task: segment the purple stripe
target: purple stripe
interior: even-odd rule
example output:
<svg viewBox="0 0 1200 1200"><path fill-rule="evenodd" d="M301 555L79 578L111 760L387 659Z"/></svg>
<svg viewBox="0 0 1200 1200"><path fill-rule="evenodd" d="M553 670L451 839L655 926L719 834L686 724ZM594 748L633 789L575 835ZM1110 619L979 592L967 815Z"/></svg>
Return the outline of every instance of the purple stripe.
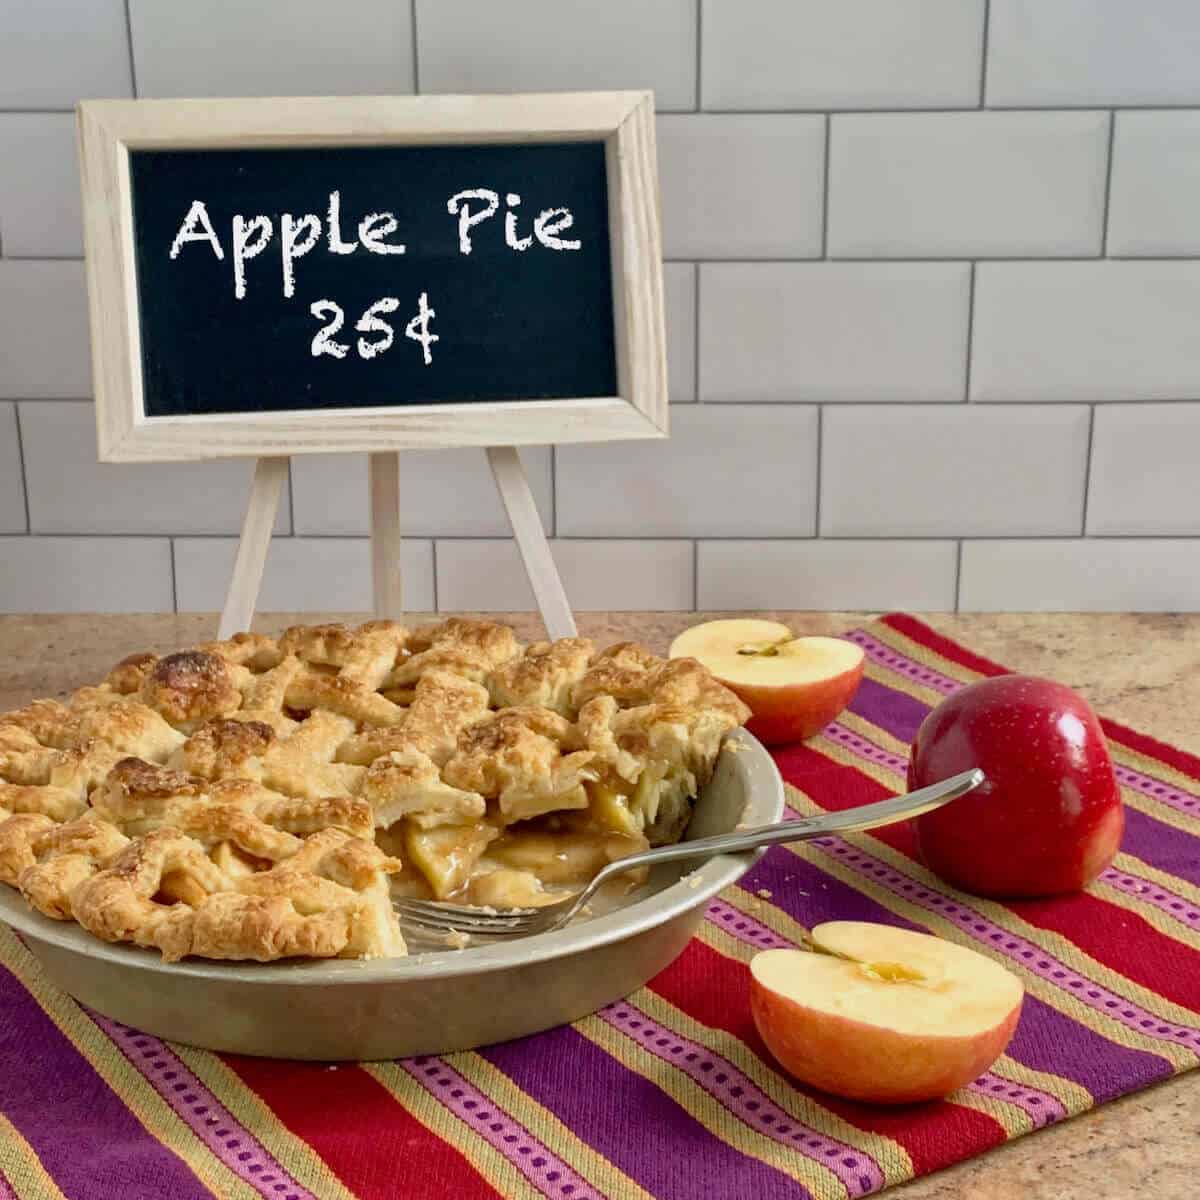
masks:
<svg viewBox="0 0 1200 1200"><path fill-rule="evenodd" d="M1074 970L1043 948L998 926L959 899L949 897L839 838L819 838L809 843L851 870L904 899L944 918L977 942L1045 980L1076 1001L1146 1037L1181 1045L1200 1057L1200 1028L1165 1021Z"/></svg>
<svg viewBox="0 0 1200 1200"><path fill-rule="evenodd" d="M921 723L931 709L905 693L893 689L865 675L850 706L850 711L886 731L905 743L912 742Z"/></svg>
<svg viewBox="0 0 1200 1200"><path fill-rule="evenodd" d="M1066 1108L1059 1099L1047 1092L1025 1086L995 1074L989 1071L966 1086L966 1090L990 1099L1002 1101L1023 1110L1030 1118L1035 1130L1063 1119L1068 1115Z"/></svg>
<svg viewBox="0 0 1200 1200"><path fill-rule="evenodd" d="M1115 771L1118 781L1124 785L1187 815L1200 817L1200 797L1164 782L1124 764L1114 763Z"/></svg>
<svg viewBox="0 0 1200 1200"><path fill-rule="evenodd" d="M600 1009L598 1016L651 1054L687 1074L727 1110L757 1132L826 1167L840 1179L851 1197L864 1196L885 1186L885 1175L873 1158L848 1143L833 1139L804 1124L780 1107L731 1061L655 1022L644 1010L627 1000Z"/></svg>
<svg viewBox="0 0 1200 1200"><path fill-rule="evenodd" d="M881 747L861 735L854 732L838 722L833 722L822 731L822 735L859 757L897 773L904 779L907 769L908 757L896 754Z"/></svg>
<svg viewBox="0 0 1200 1200"><path fill-rule="evenodd" d="M1027 992L1024 998L1022 1016L1013 1039L1007 1050L1009 1056L1032 1069L1062 1077L1087 1089L1099 1104L1170 1076L1174 1069L1169 1061L1153 1053L1128 1048L1112 1041L1069 1017Z"/></svg>
<svg viewBox="0 0 1200 1200"><path fill-rule="evenodd" d="M522 1175L546 1197L576 1200L604 1200L601 1194L519 1123L498 1108L495 1102L477 1089L442 1058L419 1057L414 1059L397 1060L397 1066L410 1075L414 1081L513 1164Z"/></svg>
<svg viewBox="0 0 1200 1200"><path fill-rule="evenodd" d="M130 1200L130 1196L208 1197L212 1195L175 1153L148 1132L9 970L0 968L0 1077L0 1107L30 1145L49 1174L67 1195L96 1200Z"/></svg>
<svg viewBox="0 0 1200 1200"><path fill-rule="evenodd" d="M948 695L967 685L963 681L941 673L899 653L889 645L878 640L861 628L846 634L846 638L862 647L871 661L900 675L912 682L920 684Z"/></svg>
<svg viewBox="0 0 1200 1200"><path fill-rule="evenodd" d="M1192 931L1200 932L1200 905L1195 904L1172 892L1138 876L1110 867L1104 871L1100 877L1102 881L1126 894L1133 896L1154 907Z"/></svg>
<svg viewBox="0 0 1200 1200"><path fill-rule="evenodd" d="M794 944L768 927L722 899L716 898L708 905L705 916L707 920L734 938L758 949L789 948Z"/></svg>
<svg viewBox="0 0 1200 1200"><path fill-rule="evenodd" d="M573 1028L566 1025L537 1035L536 1044L525 1038L484 1049L478 1052L567 1125L576 1136L597 1150L658 1200L695 1200L697 1179L710 1181L709 1196L754 1196L756 1200L812 1200L811 1193L786 1174L728 1146L682 1108L653 1081L624 1066ZM736 1181L735 1191L712 1190L721 1181ZM630 1113L638 1114L636 1133L630 1136Z"/></svg>
<svg viewBox="0 0 1200 1200"><path fill-rule="evenodd" d="M266 1150L260 1141L245 1128L164 1042L150 1035L139 1032L85 1008L84 1012L110 1037L120 1051L212 1153L234 1173L269 1200L293 1200L313 1200L312 1194L301 1186Z"/></svg>
<svg viewBox="0 0 1200 1200"><path fill-rule="evenodd" d="M1200 887L1200 839L1157 820L1145 813L1126 804L1124 808L1125 828L1121 844L1121 850L1143 860L1163 872L1174 875Z"/></svg>

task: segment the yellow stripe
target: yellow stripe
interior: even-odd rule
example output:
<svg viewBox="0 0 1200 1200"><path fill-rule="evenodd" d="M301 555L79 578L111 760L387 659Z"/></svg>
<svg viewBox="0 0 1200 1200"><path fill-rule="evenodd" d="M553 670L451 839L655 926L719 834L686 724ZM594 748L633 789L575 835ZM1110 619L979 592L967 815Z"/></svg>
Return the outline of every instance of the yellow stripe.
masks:
<svg viewBox="0 0 1200 1200"><path fill-rule="evenodd" d="M1031 1116L1012 1102L980 1092L971 1091L964 1087L953 1092L945 1101L980 1113L996 1122L1004 1132L1006 1140L1010 1141L1033 1131L1034 1126Z"/></svg>
<svg viewBox="0 0 1200 1200"><path fill-rule="evenodd" d="M774 904L772 898L763 898L747 893L744 888L734 885L724 891L719 898L769 928L780 936L803 947L809 945L809 929L793 918L784 910ZM809 893L789 883L789 895L804 897ZM713 922L706 922L710 928L722 928Z"/></svg>
<svg viewBox="0 0 1200 1200"><path fill-rule="evenodd" d="M1037 944L1056 943L1051 952L1083 974L1088 974L1114 993L1132 992L1134 1001L1142 1005L1141 993L1153 1000L1143 1006L1163 1017L1157 1010L1176 1007L1096 964L1094 971L1086 970L1083 963L1091 960L1056 935L1033 929L1010 913L995 911L999 906L958 892L934 881L929 874L881 844L873 844L863 851L904 872L916 881L972 906L1000 927ZM1022 979L1027 991L1058 1011L1114 1042L1130 1048L1150 1052L1169 1061L1177 1071L1195 1067L1198 1056L1176 1044L1146 1037L1074 999L1013 960L1005 959L1005 965ZM788 850L871 898L893 912L952 941L977 950L981 947L946 919L919 906L843 866L837 860L809 846L788 847ZM1182 1023L1192 1024L1195 1015L1189 1014Z"/></svg>
<svg viewBox="0 0 1200 1200"><path fill-rule="evenodd" d="M648 1081L672 1099L706 1130L736 1151L779 1171L806 1187L816 1195L846 1196L846 1187L828 1168L761 1134L747 1125L722 1105L714 1103L713 1098L691 1078L668 1063L650 1054L598 1017L593 1016L576 1023L575 1030L624 1066ZM641 1002L641 991L633 997Z"/></svg>
<svg viewBox="0 0 1200 1200"><path fill-rule="evenodd" d="M39 965L7 927L0 927L0 958L47 1015L151 1135L181 1158L209 1191L232 1200L261 1200L258 1193L224 1165L137 1071L96 1024L81 1012L76 1002L47 982Z"/></svg>
<svg viewBox="0 0 1200 1200"><path fill-rule="evenodd" d="M990 1068L993 1074L1017 1084L1047 1093L1059 1100L1067 1111L1068 1116L1074 1116L1095 1106L1095 1100L1088 1089L1062 1076L1034 1069L1005 1054Z"/></svg>
<svg viewBox="0 0 1200 1200"><path fill-rule="evenodd" d="M6 1116L0 1113L0 1171L10 1184L20 1200L66 1200L64 1195L42 1164L32 1147Z"/></svg>
<svg viewBox="0 0 1200 1200"><path fill-rule="evenodd" d="M639 1184L580 1138L552 1112L516 1085L509 1077L480 1055L472 1052L455 1055L451 1061L455 1069L502 1110L514 1116L558 1158L595 1187L602 1194L618 1200L654 1200Z"/></svg>
<svg viewBox="0 0 1200 1200"><path fill-rule="evenodd" d="M1173 786L1192 795L1200 794L1200 784L1197 780L1173 766L1161 760L1131 748L1110 738L1109 742L1114 758L1122 764L1154 779ZM1196 817L1200 817L1199 809Z"/></svg>
<svg viewBox="0 0 1200 1200"><path fill-rule="evenodd" d="M881 727L852 712L845 711L838 718L838 723L881 748L899 756L907 760L910 752L910 746ZM826 742L831 740L823 737L819 741Z"/></svg>
<svg viewBox="0 0 1200 1200"><path fill-rule="evenodd" d="M171 1042L170 1048L228 1110L239 1123L262 1144L267 1153L285 1168L299 1184L322 1200L356 1200L354 1196L308 1143L290 1131L257 1094L242 1081L239 1076L218 1057L210 1052Z"/></svg>
<svg viewBox="0 0 1200 1200"><path fill-rule="evenodd" d="M771 1069L743 1042L731 1033L705 1025L647 987L630 996L629 1002L642 1009L655 1021L727 1059L794 1120L824 1135L852 1146L875 1159L883 1169L889 1185L911 1177L913 1172L912 1160L900 1144L883 1135L858 1128L798 1090L790 1080ZM779 1145L764 1135L758 1135L773 1146ZM714 1104L710 1096L706 1102L710 1110Z"/></svg>
<svg viewBox="0 0 1200 1200"><path fill-rule="evenodd" d="M456 1148L478 1172L499 1194L511 1200L544 1200L542 1194L510 1161L483 1138L467 1127L456 1115L432 1096L406 1072L391 1062L361 1063L362 1069L374 1078L417 1120L438 1137Z"/></svg>
<svg viewBox="0 0 1200 1200"><path fill-rule="evenodd" d="M1117 870L1126 872L1161 888L1171 891L1193 905L1200 905L1200 887L1167 872L1161 870L1133 855L1122 852L1117 855L1113 865Z"/></svg>
<svg viewBox="0 0 1200 1200"><path fill-rule="evenodd" d="M1160 823L1193 837L1198 837L1198 827L1196 819L1151 799L1129 786L1121 785L1120 790L1123 801L1129 807L1152 818Z"/></svg>
<svg viewBox="0 0 1200 1200"><path fill-rule="evenodd" d="M866 677L892 690L903 691L926 706L931 708L945 698L945 693L914 681L905 675L868 658L864 670Z"/></svg>
<svg viewBox="0 0 1200 1200"><path fill-rule="evenodd" d="M988 676L943 656L885 624L873 621L867 628L867 632L874 638L902 655L947 677L966 683L975 682Z"/></svg>

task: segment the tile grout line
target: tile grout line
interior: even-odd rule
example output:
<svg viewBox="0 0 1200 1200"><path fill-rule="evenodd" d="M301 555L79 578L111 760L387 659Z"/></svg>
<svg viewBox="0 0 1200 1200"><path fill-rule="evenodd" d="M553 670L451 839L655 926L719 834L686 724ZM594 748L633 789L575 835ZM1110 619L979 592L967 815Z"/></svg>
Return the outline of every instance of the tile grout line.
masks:
<svg viewBox="0 0 1200 1200"><path fill-rule="evenodd" d="M702 109L702 49L703 27L703 14L704 0L696 0L696 27L695 82L695 111L699 113Z"/></svg>
<svg viewBox="0 0 1200 1200"><path fill-rule="evenodd" d="M692 600L692 612L700 612L699 605L699 538L693 538L692 543L692 561L693 577Z"/></svg>
<svg viewBox="0 0 1200 1200"><path fill-rule="evenodd" d="M431 549L432 577L432 604L434 613L439 612L438 577L437 550L438 540L437 538L430 539Z"/></svg>
<svg viewBox="0 0 1200 1200"><path fill-rule="evenodd" d="M961 596L962 570L962 559L964 539L960 538L956 542L956 561L955 578L954 601L954 613L960 612Z"/></svg>
<svg viewBox="0 0 1200 1200"><path fill-rule="evenodd" d="M695 403L703 403L701 392L701 298L700 290L701 286L701 271L699 262L692 264L694 289L693 308L694 331L693 360L693 399Z"/></svg>
<svg viewBox="0 0 1200 1200"><path fill-rule="evenodd" d="M817 422L815 485L814 523L814 539L821 539L821 507L823 444L823 421L824 405L817 405Z"/></svg>
<svg viewBox="0 0 1200 1200"><path fill-rule="evenodd" d="M175 536L168 537L168 542L172 597L172 609L176 614L179 612L175 544Z"/></svg>
<svg viewBox="0 0 1200 1200"><path fill-rule="evenodd" d="M411 51L413 78L413 88L414 94L420 94L419 71L418 35L417 20L417 8L418 0L410 0L410 34L412 46Z"/></svg>
<svg viewBox="0 0 1200 1200"><path fill-rule="evenodd" d="M1080 537L1087 537L1088 512L1090 499L1090 486L1094 437L1095 415L1095 405L1089 405L1089 416L1086 448Z"/></svg>
<svg viewBox="0 0 1200 1200"><path fill-rule="evenodd" d="M25 460L22 428L19 403L13 402L13 408L17 439L18 458L20 467L25 518L25 535L32 535L32 529L29 494L29 473Z"/></svg>
<svg viewBox="0 0 1200 1200"><path fill-rule="evenodd" d="M297 535L294 509L295 493L293 474L293 458L289 455L288 462L288 500L289 532L288 536L293 537Z"/></svg>
<svg viewBox="0 0 1200 1200"><path fill-rule="evenodd" d="M550 498L551 508L550 536L555 539L558 535L557 527L558 509L557 472L557 446L550 445L550 470L551 492Z"/></svg>
<svg viewBox="0 0 1200 1200"><path fill-rule="evenodd" d="M991 0L984 0L983 25L982 31L981 48L980 90L978 107L981 111L986 108L986 93L990 29L990 6Z"/></svg>
<svg viewBox="0 0 1200 1200"><path fill-rule="evenodd" d="M1106 173L1103 200L1100 257L1108 258L1110 203L1113 170L1113 163L1115 143L1115 124L1116 114L1115 110L1110 110L1109 115Z"/></svg>
<svg viewBox="0 0 1200 1200"><path fill-rule="evenodd" d="M132 97L138 98L138 90L132 28L132 23L130 7L130 0L124 0L125 29L126 33Z"/></svg>

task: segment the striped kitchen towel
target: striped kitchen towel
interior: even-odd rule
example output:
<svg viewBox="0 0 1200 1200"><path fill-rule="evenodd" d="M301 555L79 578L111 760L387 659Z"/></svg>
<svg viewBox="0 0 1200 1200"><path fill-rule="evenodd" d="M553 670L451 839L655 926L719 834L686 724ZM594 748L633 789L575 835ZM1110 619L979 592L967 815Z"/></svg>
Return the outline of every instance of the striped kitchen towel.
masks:
<svg viewBox="0 0 1200 1200"><path fill-rule="evenodd" d="M89 1200L181 1200L201 1196L296 1200L400 1197L707 1198L857 1197L937 1169L1185 1070L1200 1062L1200 760L1106 721L1128 812L1121 856L1084 895L1002 904L957 893L921 869L906 827L773 849L745 879L710 905L702 931L673 965L636 994L572 1026L476 1052L375 1064L330 1066L237 1058L164 1043L85 1010L47 983L19 940L0 930L0 1198L77 1196ZM923 930L987 951L1019 974L1028 990L1020 1026L1008 1051L988 1073L944 1102L894 1109L875 1109L799 1089L773 1066L748 1017L746 962L758 948L801 944L808 926L840 918L875 920ZM964 683L1003 671L908 617L892 616L848 635L868 652L868 673L851 709L817 738L776 754L797 814L864 803L903 790L907 746L927 709Z"/></svg>

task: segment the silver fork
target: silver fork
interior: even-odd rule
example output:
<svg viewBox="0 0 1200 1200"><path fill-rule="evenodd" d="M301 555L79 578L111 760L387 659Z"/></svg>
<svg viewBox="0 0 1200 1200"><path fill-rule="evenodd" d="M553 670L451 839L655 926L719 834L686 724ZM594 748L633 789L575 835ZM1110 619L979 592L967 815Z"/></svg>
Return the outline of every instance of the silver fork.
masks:
<svg viewBox="0 0 1200 1200"><path fill-rule="evenodd" d="M456 934L474 938L500 939L538 934L561 928L575 917L608 879L638 867L754 850L761 847L874 828L907 819L942 806L976 788L986 778L981 770L975 768L914 792L846 810L655 848L616 860L602 868L583 890L544 907L492 909L413 899L397 899L393 904L403 927L418 937L446 942L447 937Z"/></svg>

